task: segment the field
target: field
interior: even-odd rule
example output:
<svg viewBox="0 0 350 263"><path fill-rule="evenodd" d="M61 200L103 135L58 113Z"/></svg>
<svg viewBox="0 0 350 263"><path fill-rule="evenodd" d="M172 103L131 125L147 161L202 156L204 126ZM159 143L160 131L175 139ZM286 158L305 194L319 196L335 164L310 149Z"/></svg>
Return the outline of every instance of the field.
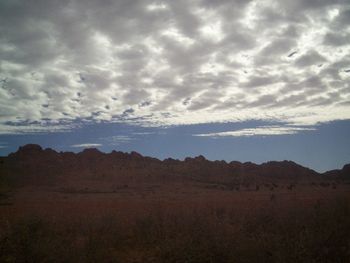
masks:
<svg viewBox="0 0 350 263"><path fill-rule="evenodd" d="M327 183L239 185L233 189L217 184L191 182L154 184L140 183L109 186L88 184L83 187L28 186L10 189L3 193L0 202L0 262L349 262L350 254L350 185L343 183Z"/></svg>

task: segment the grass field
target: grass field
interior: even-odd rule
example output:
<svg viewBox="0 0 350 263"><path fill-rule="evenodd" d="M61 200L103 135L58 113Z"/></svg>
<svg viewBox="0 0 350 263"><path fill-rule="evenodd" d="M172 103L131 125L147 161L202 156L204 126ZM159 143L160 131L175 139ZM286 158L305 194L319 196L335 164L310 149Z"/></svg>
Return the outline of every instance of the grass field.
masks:
<svg viewBox="0 0 350 263"><path fill-rule="evenodd" d="M344 184L336 187L316 185L297 185L290 190L288 185L266 186L228 190L201 184L174 184L170 185L133 185L116 188L113 191L89 188L18 188L6 194L6 200L0 201L0 262L202 262L349 262L350 254L350 225L349 186Z"/></svg>

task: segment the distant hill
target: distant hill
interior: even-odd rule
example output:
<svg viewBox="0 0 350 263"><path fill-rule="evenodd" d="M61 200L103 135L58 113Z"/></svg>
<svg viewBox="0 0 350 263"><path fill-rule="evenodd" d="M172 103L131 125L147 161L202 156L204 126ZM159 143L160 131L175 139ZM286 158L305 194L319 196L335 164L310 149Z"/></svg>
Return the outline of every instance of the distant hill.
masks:
<svg viewBox="0 0 350 263"><path fill-rule="evenodd" d="M30 144L19 147L18 151L0 159L0 175L3 179L17 186L28 185L61 185L78 184L82 182L96 183L131 184L143 183L180 182L195 182L220 183L229 185L242 184L256 184L272 182L294 183L303 182L312 182L322 180L350 180L350 164L346 165L341 169L329 171L322 174L291 161L273 161L264 163L260 165L249 162L243 163L239 162L211 161L202 156L187 158L182 161L169 158L162 161L155 158L147 157L135 152L128 153L112 151L111 153L104 153L94 148L86 149L79 153L65 152L57 152L52 149L42 149L40 145Z"/></svg>

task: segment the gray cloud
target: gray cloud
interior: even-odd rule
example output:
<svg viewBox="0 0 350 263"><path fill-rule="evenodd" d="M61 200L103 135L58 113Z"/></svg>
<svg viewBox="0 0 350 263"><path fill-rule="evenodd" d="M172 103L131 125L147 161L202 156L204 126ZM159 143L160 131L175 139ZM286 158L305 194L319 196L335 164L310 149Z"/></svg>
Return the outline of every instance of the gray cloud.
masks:
<svg viewBox="0 0 350 263"><path fill-rule="evenodd" d="M287 55L290 50L296 45L296 41L286 38L279 38L265 47L260 54L263 55L276 55L283 54Z"/></svg>
<svg viewBox="0 0 350 263"><path fill-rule="evenodd" d="M291 12L301 12L303 15L303 12L311 10L311 11L315 10L324 9L324 8L339 5L343 5L347 4L347 0L336 0L332 1L328 0L311 0L307 1L299 0L292 1L284 0L280 0L282 1L278 1L278 3L283 10Z"/></svg>
<svg viewBox="0 0 350 263"><path fill-rule="evenodd" d="M350 117L349 94L349 58L350 51L349 38L350 4L346 0L248 1L239 0L201 1L111 1L83 0L67 1L20 0L0 2L0 125L5 132L11 132L11 123L24 124L13 128L14 132L22 131L42 130L41 124L55 124L66 121L85 119L92 121L135 121L149 125L202 123L216 121L230 121L273 118L299 122L313 123ZM306 111L313 117L300 119ZM24 123L32 123L27 129Z"/></svg>
<svg viewBox="0 0 350 263"><path fill-rule="evenodd" d="M310 50L309 52L298 58L295 62L296 66L301 67L305 67L315 65L319 63L327 61L326 60L326 58L318 53L318 52L314 50Z"/></svg>
<svg viewBox="0 0 350 263"><path fill-rule="evenodd" d="M325 45L335 46L339 46L350 45L350 34L349 34L330 33L329 33L325 35L324 42Z"/></svg>
<svg viewBox="0 0 350 263"><path fill-rule="evenodd" d="M275 95L263 95L256 100L251 103L250 104L251 107L264 107L270 106L270 105L275 103L277 98L276 97Z"/></svg>
<svg viewBox="0 0 350 263"><path fill-rule="evenodd" d="M265 76L254 76L250 78L248 82L240 84L244 87L254 87L265 86L271 84L275 82L275 78L272 76L268 76L269 75Z"/></svg>

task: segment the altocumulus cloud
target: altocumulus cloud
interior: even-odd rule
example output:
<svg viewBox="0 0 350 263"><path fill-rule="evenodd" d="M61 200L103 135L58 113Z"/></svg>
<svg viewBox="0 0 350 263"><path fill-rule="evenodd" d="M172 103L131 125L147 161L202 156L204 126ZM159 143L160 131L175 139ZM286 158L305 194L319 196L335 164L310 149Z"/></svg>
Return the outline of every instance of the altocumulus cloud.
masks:
<svg viewBox="0 0 350 263"><path fill-rule="evenodd" d="M272 120L304 125L350 118L350 58L350 3L346 0L242 1L223 0L131 1L66 0L62 1L2 0L0 7L0 133L13 133L43 131L43 122L54 129L64 127L77 120L126 122L150 126L243 121L250 119Z"/></svg>

